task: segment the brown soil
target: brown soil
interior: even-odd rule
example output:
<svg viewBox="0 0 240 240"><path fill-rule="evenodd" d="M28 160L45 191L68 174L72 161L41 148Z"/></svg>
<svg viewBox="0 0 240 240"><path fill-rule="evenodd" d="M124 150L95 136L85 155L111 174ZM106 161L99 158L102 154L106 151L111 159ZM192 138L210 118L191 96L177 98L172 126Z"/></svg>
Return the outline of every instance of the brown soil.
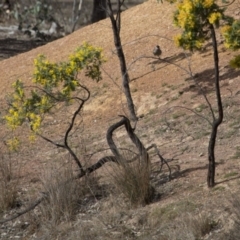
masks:
<svg viewBox="0 0 240 240"><path fill-rule="evenodd" d="M197 52L192 55L176 48L172 39L180 31L172 24L172 15L175 7L166 3L161 4L154 0L150 0L122 13L122 29L121 36L131 79L131 87L138 116L143 115L138 124L136 132L146 146L156 143L164 157L172 159L169 163L172 169L174 178L171 182L160 184L161 175L154 175L153 182L162 193L162 199L140 211L146 211L150 214L155 208L160 207L186 199L193 199L195 203L205 205L204 210L214 215L216 221L221 221L222 231L226 231L230 227L225 217L230 215L226 209L229 204L228 200L223 201L226 197L237 191L239 180L239 165L237 148L240 144L239 135L239 121L240 113L238 108L239 102L239 72L229 68L229 61L236 53L226 51L218 33L221 83L221 88L225 112L225 119L219 130L218 139L216 148L217 170L216 178L218 190L207 189L206 183L207 165L207 146L211 129L207 122L201 117L195 116L187 107L210 119L210 114L203 97L196 85L190 80L186 70L197 74L197 80L209 97L212 104L216 108L215 98L213 88L214 79L213 58L210 44L201 52ZM92 97L84 109L84 132L81 136L75 137L74 141L84 140L87 154L107 147L105 136L107 128L119 119L118 115L127 113L125 99L121 89L121 80L118 61L114 47L110 21L106 19L77 31L70 35L25 53L0 62L1 81L0 94L1 108L6 109L6 94L11 92L11 84L20 77L27 85L31 84L31 78L33 70L33 60L39 54L44 54L52 61L63 61L84 41L103 48L107 61L103 67L103 80L97 84L88 80L83 80L92 93ZM47 162L59 159L65 162L69 162L69 156L40 141L34 145L23 146L21 155L14 155L13 158L21 162L22 187L31 188L29 180L34 179ZM50 130L49 135L59 133L66 122L66 112L62 111L57 117L54 131ZM163 53L160 60L152 56L152 50L156 44L161 46ZM116 135L122 148L125 143L127 136L123 134ZM233 4L228 10L230 14L234 15L237 4ZM153 167L156 171L158 158L152 157ZM5 141L7 137L4 127L0 130ZM215 234L207 239L219 239ZM95 155L94 160L99 159L101 155ZM226 177L231 172L233 177ZM22 136L26 132L19 132ZM151 237L147 239L161 239ZM58 154L57 159L52 158ZM156 229L152 230L156 235Z"/></svg>

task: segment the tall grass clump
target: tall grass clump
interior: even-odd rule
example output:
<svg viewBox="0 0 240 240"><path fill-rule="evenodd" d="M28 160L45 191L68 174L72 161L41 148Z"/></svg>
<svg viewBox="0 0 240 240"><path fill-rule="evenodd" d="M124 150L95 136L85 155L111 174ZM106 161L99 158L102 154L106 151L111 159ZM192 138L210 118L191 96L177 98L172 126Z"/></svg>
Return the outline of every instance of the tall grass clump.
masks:
<svg viewBox="0 0 240 240"><path fill-rule="evenodd" d="M126 159L132 159L132 157L128 158L124 156L118 160L119 164L114 164L112 170L114 171L111 175L114 184L116 188L116 191L122 193L130 202L131 206L135 207L148 204L151 202L154 194L154 190L150 182L150 162L146 159L140 159L139 157L133 161L129 161Z"/></svg>
<svg viewBox="0 0 240 240"><path fill-rule="evenodd" d="M85 177L81 179L74 179L74 173L72 168L68 166L61 170L56 172L54 169L46 170L43 175L41 182L43 187L43 191L47 196L43 203L40 207L41 216L41 220L56 225L63 221L69 221L73 220L78 211L81 202L84 197L88 194L94 194L94 190L97 186L97 180L94 175Z"/></svg>
<svg viewBox="0 0 240 240"><path fill-rule="evenodd" d="M229 219L228 222L232 222L231 227L232 228L228 229L227 233L224 234L220 240L235 240L239 239L240 233L240 192L238 191L239 192L230 195L230 199L229 200L231 208L230 209L232 210L230 210L232 217L232 219Z"/></svg>
<svg viewBox="0 0 240 240"><path fill-rule="evenodd" d="M196 216L188 215L184 213L180 213L179 217L174 220L169 221L160 223L159 226L161 234L161 239L182 240L182 239L187 240L198 240L203 239L215 229L218 227L218 222L215 221L205 214L197 214Z"/></svg>
<svg viewBox="0 0 240 240"><path fill-rule="evenodd" d="M15 178L11 159L6 159L3 155L0 159L0 213L1 213L16 206L17 200L17 185L14 178Z"/></svg>

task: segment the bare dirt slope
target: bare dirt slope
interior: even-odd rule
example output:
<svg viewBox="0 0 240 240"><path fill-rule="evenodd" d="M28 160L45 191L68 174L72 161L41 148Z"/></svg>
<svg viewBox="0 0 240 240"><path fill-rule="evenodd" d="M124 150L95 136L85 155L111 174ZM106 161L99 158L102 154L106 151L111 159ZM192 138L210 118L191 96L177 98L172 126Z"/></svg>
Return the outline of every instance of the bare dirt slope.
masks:
<svg viewBox="0 0 240 240"><path fill-rule="evenodd" d="M161 4L154 0L150 0L142 4L123 12L121 36L131 79L131 88L138 115L143 115L138 124L136 131L146 146L156 142L164 156L169 159L174 158L170 163L174 178L171 182L161 185L158 176L154 176L154 182L162 195L162 199L143 209L139 209L139 217L143 212L147 215L146 225L135 222L136 213L130 212L124 224L128 224L133 232L136 227L141 234L146 230L150 234L148 239L161 239L157 232L155 212L164 206L181 201L188 201L201 205L200 210L214 216L214 220L219 223L218 231L222 233L229 230L232 225L227 220L232 213L228 210L229 200L221 201L236 191L239 180L239 149L240 143L239 122L240 118L239 103L239 72L229 68L228 63L234 54L225 50L218 33L220 65L221 86L225 112L225 119L219 130L216 152L217 165L217 185L214 191L206 188L207 158L207 146L209 138L210 128L204 117L210 118L210 113L203 97L194 82L190 81L187 72L191 70L197 76L197 80L202 86L215 107L214 91L212 91L214 79L213 58L210 44L201 52L190 55L175 47L172 37L180 31L174 27L172 21L172 15L175 7L166 3ZM96 24L88 26L68 36L35 49L31 51L0 62L1 81L0 94L0 99L2 110L6 107L5 97L7 93L11 92L11 84L20 77L25 83L30 84L33 70L33 60L39 54L43 54L53 61L62 61L84 41L103 48L107 61L103 67L103 80L97 84L88 80L83 82L91 89L92 97L86 106L84 114L86 151L89 153L106 147L105 134L108 126L112 123L118 121L118 114L127 114L125 99L121 91L121 80L118 61L115 52L110 21L107 19ZM63 159L67 156L40 141L36 145L24 146L21 156L13 156L24 163L22 176L23 186L30 188L29 181L41 172L41 168L57 154ZM156 44L161 46L163 53L161 57L163 61L152 57L152 50ZM61 112L53 131L58 132L61 124L66 120L65 112ZM123 147L127 139L125 135L120 134L116 136ZM234 16L238 3L229 7L229 13ZM214 233L205 239L221 239ZM203 117L196 116L186 108L194 110ZM95 160L101 157L95 155ZM156 156L151 161L156 162Z"/></svg>

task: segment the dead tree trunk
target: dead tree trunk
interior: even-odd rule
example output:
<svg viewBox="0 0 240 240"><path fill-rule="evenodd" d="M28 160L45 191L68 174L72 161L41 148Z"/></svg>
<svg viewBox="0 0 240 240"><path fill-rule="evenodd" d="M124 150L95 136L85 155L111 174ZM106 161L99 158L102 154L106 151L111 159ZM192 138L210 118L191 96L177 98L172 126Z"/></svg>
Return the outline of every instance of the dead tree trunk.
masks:
<svg viewBox="0 0 240 240"><path fill-rule="evenodd" d="M136 122L137 118L135 111L133 100L132 98L129 84L130 80L126 64L125 56L123 50L121 42L120 34L121 26L121 6L123 5L124 1L125 0L118 0L117 3L117 12L115 16L114 15L112 7L111 0L107 0L107 4L108 8L107 13L109 16L111 21L114 38L114 42L119 60L120 64L122 78L122 82L123 88L127 101L128 109L130 113L130 119Z"/></svg>
<svg viewBox="0 0 240 240"><path fill-rule="evenodd" d="M208 151L208 162L209 160L208 170L207 181L208 187L214 187L215 183L215 146L217 134L218 126L222 123L223 117L223 111L219 81L219 60L218 55L217 42L214 27L211 23L210 26L212 41L214 53L215 74L215 88L217 101L218 109L218 115L217 119L213 114L213 119L212 130L209 142Z"/></svg>
<svg viewBox="0 0 240 240"><path fill-rule="evenodd" d="M93 9L91 21L93 23L97 22L106 18L106 0L94 0L93 3Z"/></svg>

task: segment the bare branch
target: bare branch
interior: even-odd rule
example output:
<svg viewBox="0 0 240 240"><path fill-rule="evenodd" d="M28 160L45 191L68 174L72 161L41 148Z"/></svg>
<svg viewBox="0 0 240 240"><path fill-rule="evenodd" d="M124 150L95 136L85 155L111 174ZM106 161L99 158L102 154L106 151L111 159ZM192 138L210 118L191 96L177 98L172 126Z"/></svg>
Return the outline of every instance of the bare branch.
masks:
<svg viewBox="0 0 240 240"><path fill-rule="evenodd" d="M165 114L169 111L174 108L180 108L188 110L188 111L192 112L199 117L207 121L210 125L211 126L212 126L212 122L206 117L200 114L192 109L188 108L189 107L178 106L174 106L169 108L162 114Z"/></svg>
<svg viewBox="0 0 240 240"><path fill-rule="evenodd" d="M196 78L192 73L191 67L191 63L189 58L187 58L188 62L188 65L190 76L194 81L194 82L197 86L204 98L207 103L208 106L211 112L213 120L215 119L215 115L211 104L206 94L196 79Z"/></svg>
<svg viewBox="0 0 240 240"><path fill-rule="evenodd" d="M96 163L89 167L84 170L80 168L82 170L81 171L77 176L66 181L63 184L69 181L72 181L83 177L95 171L100 168L106 163L110 162L119 163L119 160L123 159L120 154L112 138L113 132L114 131L121 126L124 125L128 135L135 145L139 151L139 156L143 158L143 159L148 162L145 163L149 164L147 151L148 150L153 147L156 149L158 155L163 163L164 162L168 167L171 175L171 171L169 165L161 155L155 144L152 145L146 149L145 148L134 132L134 128L131 127L130 121L127 117L123 116L119 116L123 118L118 122L109 127L108 131L107 132L107 140L110 148L114 156L106 156L97 161ZM19 212L18 212L12 216L5 219L0 220L0 224L13 220L22 215L32 210L37 206L44 200L48 198L48 193L43 193L42 196L25 209ZM74 116L71 123L72 125L74 122ZM71 127L69 127L69 131L71 131ZM63 145L60 146L63 147ZM162 170L162 165L161 168Z"/></svg>
<svg viewBox="0 0 240 240"><path fill-rule="evenodd" d="M234 0L231 1L231 2L224 5L218 7L225 8L231 5L236 1Z"/></svg>
<svg viewBox="0 0 240 240"><path fill-rule="evenodd" d="M84 171L82 165L73 150L69 147L68 142L68 138L69 134L71 131L75 122L75 120L77 116L82 109L83 106L86 100L87 101L90 97L90 92L86 87L82 86L81 86L87 93L88 94L86 98L83 100L84 99L80 99L81 102L77 109L74 113L71 120L70 124L65 134L64 140L64 144L66 148L73 157L75 161L80 169L81 173L85 172ZM79 99L78 97L77 99Z"/></svg>
<svg viewBox="0 0 240 240"><path fill-rule="evenodd" d="M39 133L37 133L35 134L44 140L56 146L56 147L65 148L65 145L59 144L48 138Z"/></svg>
<svg viewBox="0 0 240 240"><path fill-rule="evenodd" d="M160 171L161 172L163 165L166 164L169 170L169 180L171 177L171 169L167 161L167 160L164 159L160 153L159 149L158 149L156 144L153 144L146 148L147 151L151 149L152 148L156 149L155 150L155 151L160 159L161 164Z"/></svg>
<svg viewBox="0 0 240 240"><path fill-rule="evenodd" d="M32 210L40 204L46 197L45 193L44 195L43 193L42 197L41 197L38 199L27 208L19 212L18 212L12 216L5 219L0 220L0 224L2 224L6 222L11 221L28 212Z"/></svg>

